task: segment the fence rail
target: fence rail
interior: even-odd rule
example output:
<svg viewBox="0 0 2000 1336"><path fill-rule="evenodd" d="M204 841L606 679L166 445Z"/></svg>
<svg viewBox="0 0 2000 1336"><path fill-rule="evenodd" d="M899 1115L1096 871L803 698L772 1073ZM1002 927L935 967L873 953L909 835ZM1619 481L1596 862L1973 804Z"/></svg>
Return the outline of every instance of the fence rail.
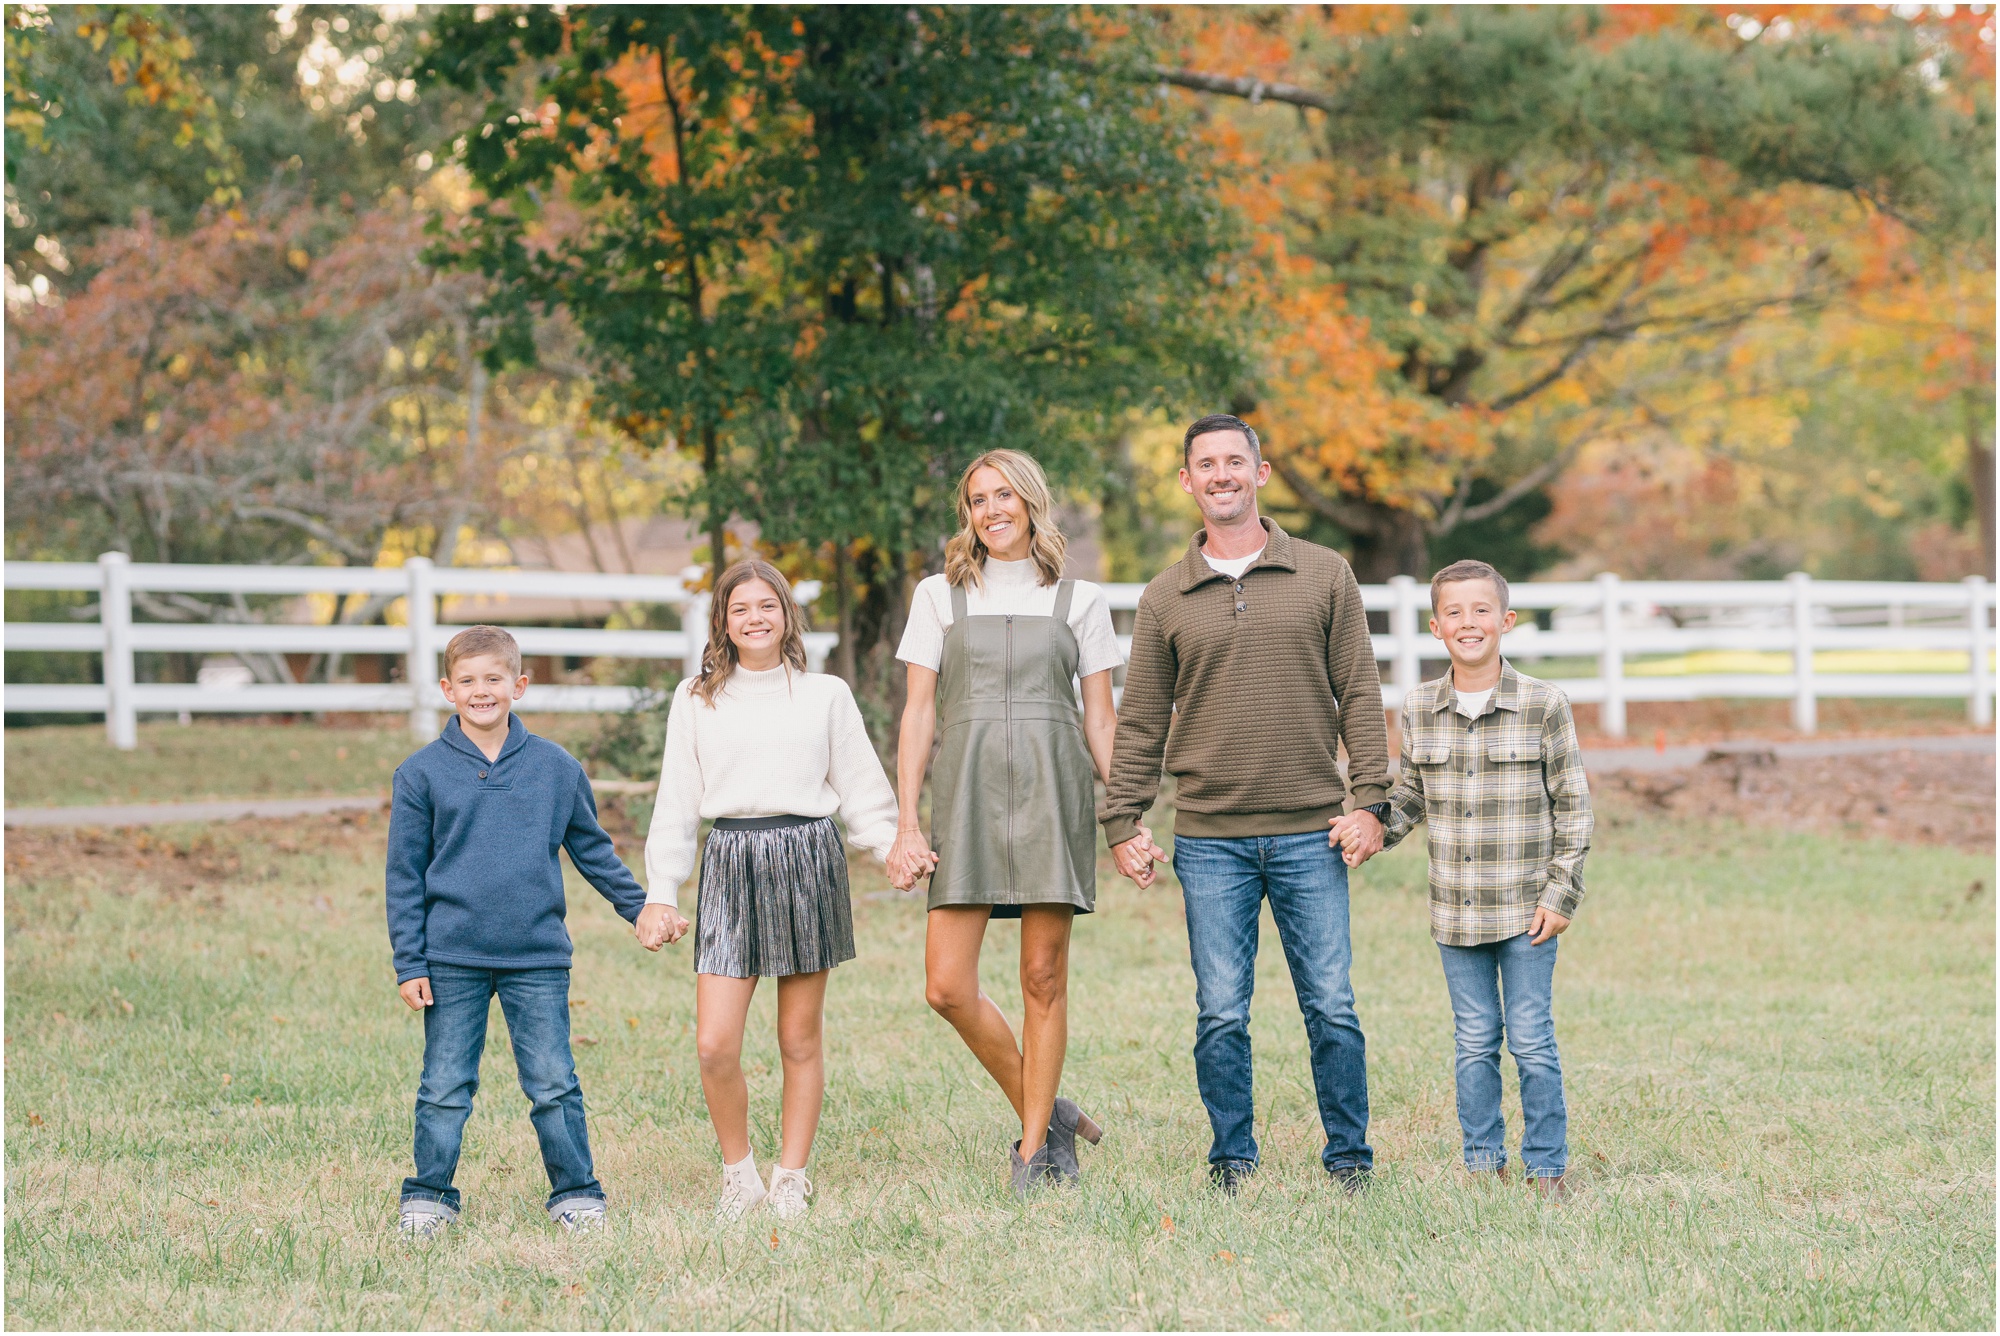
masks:
<svg viewBox="0 0 2000 1336"><path fill-rule="evenodd" d="M439 598L470 595L610 601L674 607L685 629L672 631L510 625L525 654L697 662L706 645L708 599L677 577L441 568L415 557L399 568L207 566L134 563L114 552L93 563L4 563L5 589L90 592L99 596L96 623L4 623L4 650L99 654L104 659L101 684L6 684L6 712L104 713L113 745L134 748L140 713L399 712L421 737L434 734L446 703L436 687L438 653L460 626L438 621ZM1790 698L1798 731L1815 731L1818 700L1837 697L1962 697L1974 723L1992 723L1995 691L1992 588L1978 576L1953 584L1817 581L1803 574L1768 582L1625 581L1608 573L1590 582L1516 583L1511 600L1524 617L1502 646L1510 658L1531 668L1550 660L1589 660L1595 674L1563 677L1560 662L1549 669L1574 702L1596 706L1602 732L1622 737L1630 702L1735 697ZM405 660L402 683L263 683L225 686L139 682L135 655L160 651L209 655L394 654ZM195 623L133 620L134 593L389 595L405 605L403 625L321 625L265 622ZM1367 610L1385 614L1386 631L1371 636L1383 673L1383 704L1393 710L1444 654L1426 630L1427 588L1406 576L1361 590ZM520 704L530 711L603 711L630 708L639 692L631 687L536 684ZM1704 654L1785 654L1789 671L1648 672L1635 656ZM1822 666L1816 656L1841 651L1860 654L1910 652L1965 656L1966 671L1890 671ZM822 669L838 638L822 631L805 636L810 665ZM1113 610L1135 610L1142 584L1105 585ZM1553 612L1551 628L1525 614Z"/></svg>

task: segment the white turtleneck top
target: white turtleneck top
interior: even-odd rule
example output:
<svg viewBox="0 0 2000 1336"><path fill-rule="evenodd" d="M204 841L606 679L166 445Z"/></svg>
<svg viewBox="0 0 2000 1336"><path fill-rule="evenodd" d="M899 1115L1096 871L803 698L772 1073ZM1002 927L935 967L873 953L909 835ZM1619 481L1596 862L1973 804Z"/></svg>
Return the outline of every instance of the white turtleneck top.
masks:
<svg viewBox="0 0 2000 1336"><path fill-rule="evenodd" d="M692 678L681 682L670 709L659 786L645 849L649 903L677 904L677 889L695 870L699 825L703 819L789 815L820 817L839 814L851 843L886 859L897 835L897 803L847 683L832 675L791 671L781 667L759 672L736 668L710 708L692 694Z"/></svg>
<svg viewBox="0 0 2000 1336"><path fill-rule="evenodd" d="M987 558L982 567L983 587L966 586L968 615L1053 615L1057 586L1041 584L1038 568L1032 559L1008 562ZM950 587L944 574L929 576L918 585L897 657L903 661L936 671L941 665L945 635L952 622ZM1079 643L1078 676L1084 677L1124 664L1118 646L1108 604L1101 586L1088 581L1076 580L1067 622Z"/></svg>

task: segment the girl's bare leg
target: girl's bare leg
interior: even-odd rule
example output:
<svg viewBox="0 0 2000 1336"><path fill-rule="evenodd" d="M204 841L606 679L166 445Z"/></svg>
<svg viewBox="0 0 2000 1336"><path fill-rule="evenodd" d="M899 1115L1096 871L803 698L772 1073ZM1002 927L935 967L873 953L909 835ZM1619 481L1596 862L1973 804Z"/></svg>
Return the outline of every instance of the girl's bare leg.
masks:
<svg viewBox="0 0 2000 1336"><path fill-rule="evenodd" d="M1021 1114L1024 1128L1020 1154L1026 1159L1044 1143L1059 1088L1066 1054L1068 953L1074 910L1065 904L1023 907L1020 973L1024 1004Z"/></svg>
<svg viewBox="0 0 2000 1336"><path fill-rule="evenodd" d="M980 950L991 910L983 905L933 909L927 916L926 951L926 998L931 1007L952 1024L964 1042L997 1083L1018 1116L1023 1109L1022 1054L1004 1014L979 987L978 970ZM1023 1155L1031 1154L1033 1149L1024 1142Z"/></svg>
<svg viewBox="0 0 2000 1336"><path fill-rule="evenodd" d="M783 1072L782 1117L782 1144L778 1163L784 1168L803 1169L808 1161L823 1106L824 1068L822 1036L823 1006L830 969L817 972L778 978L777 1025Z"/></svg>
<svg viewBox="0 0 2000 1336"><path fill-rule="evenodd" d="M750 1153L747 1112L747 1089L740 1061L748 1011L758 980L698 973L696 997L696 1041L703 1091L725 1164L738 1164Z"/></svg>

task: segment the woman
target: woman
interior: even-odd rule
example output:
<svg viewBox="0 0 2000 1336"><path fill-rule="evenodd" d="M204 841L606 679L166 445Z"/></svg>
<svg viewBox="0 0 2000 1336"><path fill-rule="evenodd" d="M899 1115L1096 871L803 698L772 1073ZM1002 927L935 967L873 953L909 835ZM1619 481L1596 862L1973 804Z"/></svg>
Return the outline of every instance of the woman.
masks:
<svg viewBox="0 0 2000 1336"><path fill-rule="evenodd" d="M636 926L642 943L654 950L676 922L676 889L693 872L699 822L714 821L704 855L695 927L696 1039L702 1084L724 1162L718 1218L734 1219L766 1199L780 1219L803 1215L812 1186L804 1172L819 1122L824 1086L821 1034L824 998L830 970L855 956L846 859L832 816L838 810L853 844L884 856L895 841L895 801L848 686L838 677L806 672L801 616L783 576L763 560L746 560L725 571L713 597L709 642L698 674L680 685L670 710L658 797L647 840L648 901ZM748 1011L759 977L776 977L778 1038L783 1070L781 1149L768 1191L759 1176L749 1140L747 1087L739 1064Z"/></svg>
<svg viewBox="0 0 2000 1336"><path fill-rule="evenodd" d="M1122 661L1104 594L1094 583L1062 579L1065 543L1052 518L1050 491L1039 465L1023 453L996 449L975 459L960 479L956 501L961 530L946 546L946 571L919 584L898 655L907 664L908 692L899 745L899 830L889 865L899 885L930 872L926 945L927 1000L954 1027L1021 1116L1023 1133L1012 1154L1012 1182L1019 1195L1042 1183L1077 1180L1076 1136L1096 1143L1102 1130L1058 1091L1066 1048L1067 961L1073 916L1094 910L1097 841L1092 776L1107 777L1115 730L1110 671ZM1019 1043L999 1007L979 990L979 956L988 919L1020 918L1023 1025ZM922 834L916 808L940 712L945 720L932 800L933 849Z"/></svg>

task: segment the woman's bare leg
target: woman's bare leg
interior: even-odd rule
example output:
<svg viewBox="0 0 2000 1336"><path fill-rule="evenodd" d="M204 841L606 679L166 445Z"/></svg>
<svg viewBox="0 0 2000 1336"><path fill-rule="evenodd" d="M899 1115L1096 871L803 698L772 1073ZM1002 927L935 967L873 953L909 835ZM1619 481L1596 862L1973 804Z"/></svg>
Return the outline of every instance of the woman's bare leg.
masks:
<svg viewBox="0 0 2000 1336"><path fill-rule="evenodd" d="M696 997L696 1041L703 1090L725 1164L739 1164L750 1152L747 1112L747 1086L742 1073L740 1059L748 1011L758 980L754 978L741 979L698 973Z"/></svg>
<svg viewBox="0 0 2000 1336"><path fill-rule="evenodd" d="M1066 1056L1068 953L1074 910L1065 904L1023 907L1020 973L1024 1004L1021 1114L1024 1128L1020 1152L1024 1161L1044 1143Z"/></svg>
<svg viewBox="0 0 2000 1336"><path fill-rule="evenodd" d="M958 906L931 910L927 917L926 950L926 997L930 1006L953 1025L964 1042L997 1083L1019 1117L1023 1106L1022 1054L1006 1018L994 1002L980 990L978 974L979 955L991 909L984 906Z"/></svg>
<svg viewBox="0 0 2000 1336"><path fill-rule="evenodd" d="M822 1035L824 1000L830 969L811 973L780 977L777 982L777 1026L783 1073L782 1114L782 1142L778 1164L787 1169L803 1169L808 1161L823 1106L824 1070Z"/></svg>

